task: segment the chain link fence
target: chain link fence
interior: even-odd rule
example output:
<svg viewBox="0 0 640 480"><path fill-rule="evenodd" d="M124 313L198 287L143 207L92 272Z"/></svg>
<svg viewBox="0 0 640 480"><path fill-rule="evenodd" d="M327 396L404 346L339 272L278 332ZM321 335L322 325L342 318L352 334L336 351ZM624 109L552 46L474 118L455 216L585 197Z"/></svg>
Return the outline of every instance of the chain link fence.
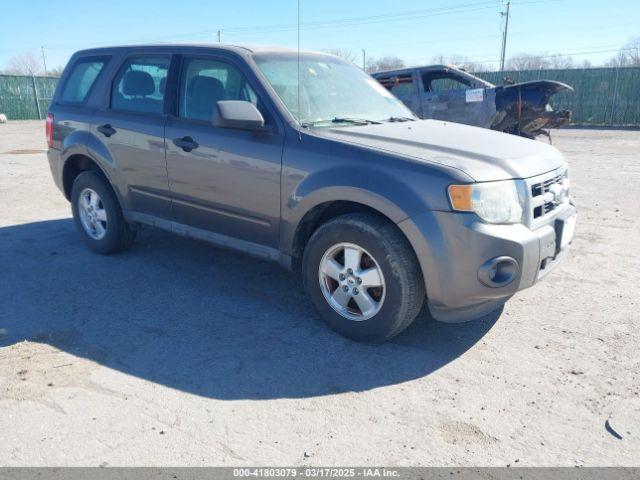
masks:
<svg viewBox="0 0 640 480"><path fill-rule="evenodd" d="M561 81L574 87L574 92L563 92L553 96L551 102L555 109L568 109L573 112L572 123L576 125L595 126L631 126L640 127L640 67L616 67L580 69L509 71L503 73L497 72L482 72L475 74L497 85L503 84L503 77L508 77L517 82L544 79ZM0 113L6 114L9 120L43 119L59 78L51 77L0 75Z"/></svg>
<svg viewBox="0 0 640 480"><path fill-rule="evenodd" d="M59 79L55 77L0 75L0 112L6 115L9 120L43 119L46 115L49 105Z"/></svg>
<svg viewBox="0 0 640 480"><path fill-rule="evenodd" d="M550 101L554 109L567 109L572 111L572 123L576 125L611 126L640 126L640 67L615 67L613 68L564 69L536 70L474 73L480 77L497 85L503 84L503 77L511 78L515 83L542 79L559 81L574 87L574 92L562 92L553 96Z"/></svg>

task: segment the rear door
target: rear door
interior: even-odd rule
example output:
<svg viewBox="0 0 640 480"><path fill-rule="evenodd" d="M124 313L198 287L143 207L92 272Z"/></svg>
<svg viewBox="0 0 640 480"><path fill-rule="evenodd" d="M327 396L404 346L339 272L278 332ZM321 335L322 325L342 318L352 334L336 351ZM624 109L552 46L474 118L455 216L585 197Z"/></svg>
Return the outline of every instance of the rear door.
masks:
<svg viewBox="0 0 640 480"><path fill-rule="evenodd" d="M185 55L181 62L181 70L176 88L176 105L174 113L168 117L166 129L167 164L176 220L180 223L243 240L271 247L277 247L280 213L280 180L284 130L278 123L274 111L269 109L258 94L260 90L247 66L231 57L223 55L210 54L194 56ZM269 133L214 127L212 123L214 108L219 100L241 100L253 102L261 112L269 129ZM175 143L181 140L192 142L192 148L183 148Z"/></svg>
<svg viewBox="0 0 640 480"><path fill-rule="evenodd" d="M140 53L131 55L124 60L112 81L109 100L106 107L96 112L92 123L92 132L101 142L107 150L105 156L113 162L126 184L126 195L125 202L128 210L165 218L172 219L172 211L165 159L164 132L166 117L164 109L165 87L171 59L171 54Z"/></svg>

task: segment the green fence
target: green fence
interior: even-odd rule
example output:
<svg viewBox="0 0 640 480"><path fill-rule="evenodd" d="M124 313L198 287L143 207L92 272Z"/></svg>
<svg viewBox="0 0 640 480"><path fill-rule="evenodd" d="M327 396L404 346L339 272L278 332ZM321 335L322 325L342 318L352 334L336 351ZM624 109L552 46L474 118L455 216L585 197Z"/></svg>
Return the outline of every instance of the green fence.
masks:
<svg viewBox="0 0 640 480"><path fill-rule="evenodd" d="M568 109L572 111L572 123L577 125L612 126L640 126L640 67L623 67L621 68L602 68L522 71L492 72L477 73L476 75L498 85L503 83L503 77L509 77L516 82L521 82L540 79L555 80L568 84L574 88L574 92L563 92L553 96L551 100L552 106L557 109Z"/></svg>
<svg viewBox="0 0 640 480"><path fill-rule="evenodd" d="M0 113L4 113L9 120L42 119L46 116L46 112L59 78L53 77L0 75Z"/></svg>
<svg viewBox="0 0 640 480"><path fill-rule="evenodd" d="M554 108L572 110L573 123L577 125L640 126L640 67L624 67L622 68L602 68L522 71L504 72L482 72L477 75L497 85L502 84L502 78L506 76L517 82L541 79L557 80L573 86L575 91L559 93L552 98L551 102ZM44 118L58 79L53 77L41 77L0 75L0 113L5 113L10 120Z"/></svg>

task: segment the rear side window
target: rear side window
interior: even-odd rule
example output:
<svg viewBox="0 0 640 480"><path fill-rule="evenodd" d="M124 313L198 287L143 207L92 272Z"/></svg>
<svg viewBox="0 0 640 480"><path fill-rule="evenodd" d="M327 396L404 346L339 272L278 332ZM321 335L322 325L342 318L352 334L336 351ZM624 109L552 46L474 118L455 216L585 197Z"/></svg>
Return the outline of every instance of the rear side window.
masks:
<svg viewBox="0 0 640 480"><path fill-rule="evenodd" d="M412 75L402 75L400 76L395 76L391 77L379 78L378 80L381 84L395 95L399 97L404 96L412 95L414 93L413 80Z"/></svg>
<svg viewBox="0 0 640 480"><path fill-rule="evenodd" d="M107 60L106 58L98 59L82 59L78 61L70 72L62 93L61 98L61 102L78 103L83 102L87 96L91 88L105 64Z"/></svg>
<svg viewBox="0 0 640 480"><path fill-rule="evenodd" d="M440 72L426 72L421 75L425 92L439 92L453 90L467 89L472 85L465 79L459 78L451 74Z"/></svg>
<svg viewBox="0 0 640 480"><path fill-rule="evenodd" d="M115 77L112 88L111 101L111 108L116 109L136 112L161 114L163 110L163 104L168 71L170 63L170 55L164 56L133 57L126 62Z"/></svg>
<svg viewBox="0 0 640 480"><path fill-rule="evenodd" d="M180 117L197 120L211 121L217 100L239 100L248 101L257 106L258 100L257 96L250 86L242 73L235 67L227 63L215 60L194 58L185 58L180 83L180 90L179 113Z"/></svg>

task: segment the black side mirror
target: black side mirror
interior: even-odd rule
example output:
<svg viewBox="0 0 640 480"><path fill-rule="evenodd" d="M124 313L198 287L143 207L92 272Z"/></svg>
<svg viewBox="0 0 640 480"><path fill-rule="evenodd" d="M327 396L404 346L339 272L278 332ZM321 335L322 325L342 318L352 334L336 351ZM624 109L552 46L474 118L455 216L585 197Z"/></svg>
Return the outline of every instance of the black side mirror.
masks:
<svg viewBox="0 0 640 480"><path fill-rule="evenodd" d="M255 105L247 101L242 101L230 100L228 101L218 101L213 116L213 126L218 127L244 130L265 131L265 122L263 117Z"/></svg>

